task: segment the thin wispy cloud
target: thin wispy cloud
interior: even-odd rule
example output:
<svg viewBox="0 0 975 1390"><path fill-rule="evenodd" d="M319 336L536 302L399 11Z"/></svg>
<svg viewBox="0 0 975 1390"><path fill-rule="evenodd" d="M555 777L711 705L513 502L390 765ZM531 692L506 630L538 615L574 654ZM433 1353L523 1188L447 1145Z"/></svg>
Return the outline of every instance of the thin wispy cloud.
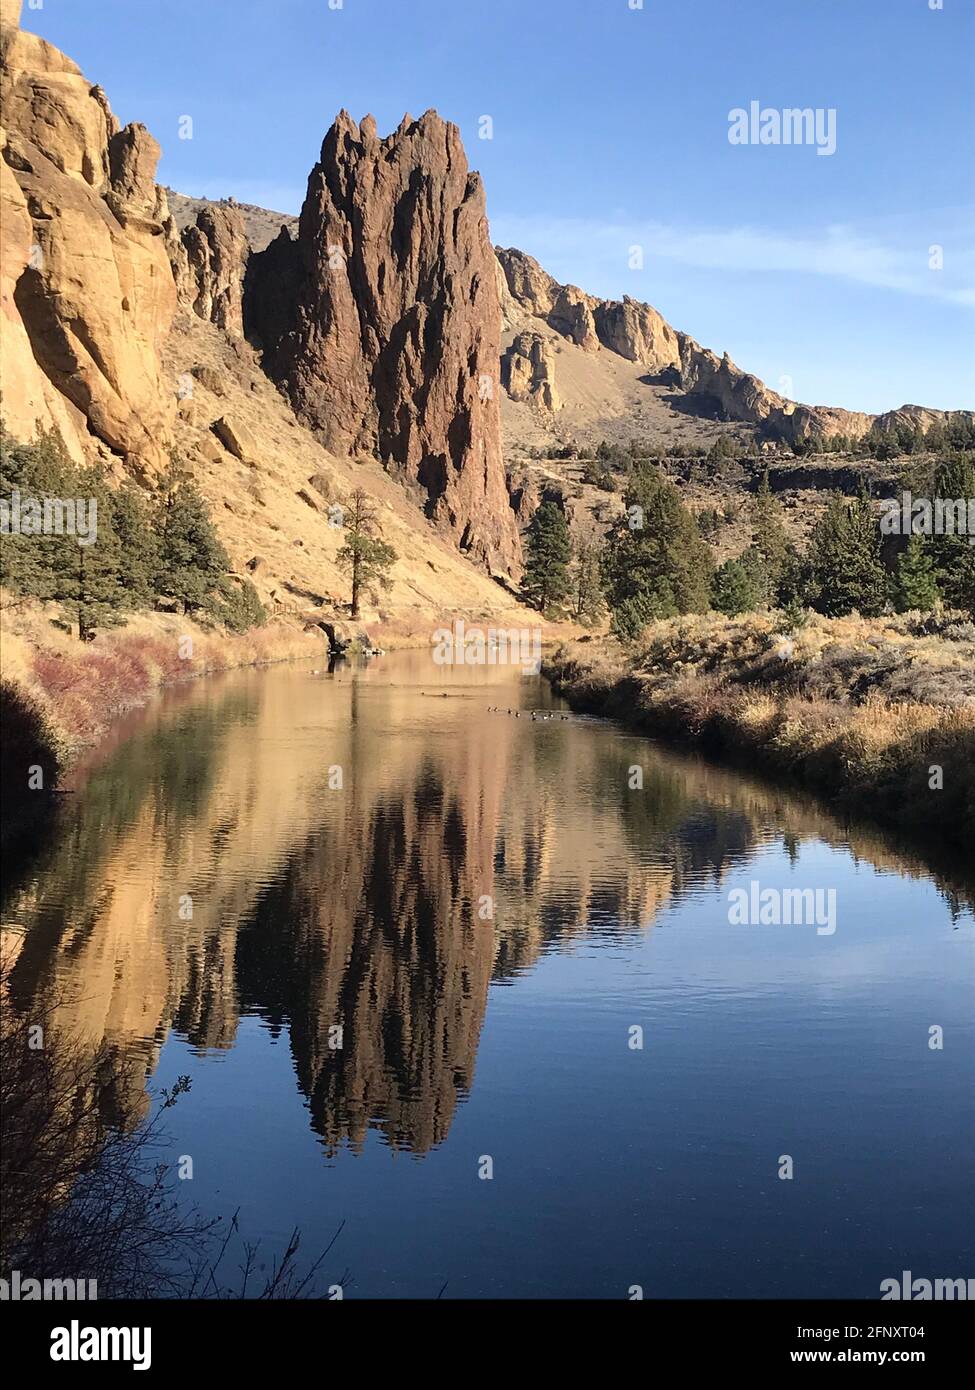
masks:
<svg viewBox="0 0 975 1390"><path fill-rule="evenodd" d="M725 228L695 228L660 222L599 221L583 219L498 217L491 219L494 240L530 251L547 267L580 265L580 275L595 267L610 273L626 267L633 247L642 247L646 265L655 260L729 273L772 273L819 276L975 308L975 220L952 214L951 225L939 230L944 241L935 242L928 221L926 235L918 228L911 233L901 225L891 226L897 239L845 225L831 225L814 232L798 234L749 226ZM942 268L936 270L937 246L941 248Z"/></svg>

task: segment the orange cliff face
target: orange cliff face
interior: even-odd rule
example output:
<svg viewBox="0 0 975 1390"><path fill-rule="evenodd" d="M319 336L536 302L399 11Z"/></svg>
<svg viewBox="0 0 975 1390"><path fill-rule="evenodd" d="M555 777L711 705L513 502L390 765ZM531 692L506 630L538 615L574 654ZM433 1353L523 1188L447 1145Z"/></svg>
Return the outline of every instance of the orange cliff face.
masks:
<svg viewBox="0 0 975 1390"><path fill-rule="evenodd" d="M190 325L205 321L248 369L254 353L245 342L245 282L255 286L249 331L259 333L268 366L307 423L339 453L366 451L425 499L423 509L441 537L483 568L504 577L520 569L520 538L508 496L501 446L499 407L500 309L480 179L468 170L458 130L431 112L380 142L368 120L359 128L343 113L325 141L301 223L299 240L252 257L234 204L204 207L193 224L178 229L155 177L160 148L142 124L120 128L104 93L55 47L19 27L19 5L3 0L0 82L4 116L0 184L3 218L4 423L15 439L32 440L37 427L58 429L76 462L97 458L147 483L160 474L175 443L191 468L241 462L259 474L278 476L280 459L316 453L312 436L249 440L240 421L250 403L229 380L223 408L189 444L199 459L186 460L187 440L202 411L192 397L193 372L214 350ZM192 355L189 366L172 371L172 337ZM410 502L421 550L430 528ZM246 509L238 475L228 510ZM219 370L208 377L219 399L225 394ZM304 274L292 274L289 247L298 255ZM394 249L404 235L412 248L406 258ZM287 351L275 329L287 319ZM415 196L417 180L436 197ZM306 511L300 530L317 529ZM340 252L341 274L328 264ZM300 483L306 492L314 460Z"/></svg>
<svg viewBox="0 0 975 1390"><path fill-rule="evenodd" d="M8 429L23 438L32 438L36 423L59 427L73 456L84 457L89 432L136 470L161 468L175 409L175 395L163 385L158 351L176 308L176 290L164 243L161 206L154 179L159 147L142 125L120 128L101 89L92 85L69 58L41 39L17 27L19 5L4 4L0 82L5 125L2 176L4 223L4 416Z"/></svg>

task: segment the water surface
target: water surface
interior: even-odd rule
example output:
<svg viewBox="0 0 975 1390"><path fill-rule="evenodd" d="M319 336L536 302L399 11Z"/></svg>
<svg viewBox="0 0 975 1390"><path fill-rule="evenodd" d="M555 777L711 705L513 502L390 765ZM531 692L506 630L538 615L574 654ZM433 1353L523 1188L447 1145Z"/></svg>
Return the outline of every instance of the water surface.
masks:
<svg viewBox="0 0 975 1390"><path fill-rule="evenodd" d="M168 1117L175 1152L193 1157L192 1199L208 1214L239 1210L243 1230L273 1256L297 1224L311 1254L345 1222L325 1274L351 1273L347 1296L626 1297L635 1285L648 1297L878 1297L881 1279L972 1275L973 925L965 865L938 877L877 830L845 830L815 803L665 749L607 723L569 715L541 680L501 670L438 671L426 653L405 653L322 677L301 666L238 674L171 693L80 776L55 840L15 883L6 903L4 942L17 953L10 989L18 1006L55 998L59 1025L138 1064L150 1096L187 1074L193 1085ZM760 886L836 889L836 930L728 922L730 891ZM932 1026L943 1029L943 1048L929 1047Z"/></svg>

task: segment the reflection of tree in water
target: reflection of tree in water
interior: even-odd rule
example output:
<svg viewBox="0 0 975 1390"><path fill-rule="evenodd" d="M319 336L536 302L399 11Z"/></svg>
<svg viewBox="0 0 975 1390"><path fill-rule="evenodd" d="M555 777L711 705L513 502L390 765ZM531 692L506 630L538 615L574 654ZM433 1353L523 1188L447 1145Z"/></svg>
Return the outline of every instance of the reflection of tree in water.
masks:
<svg viewBox="0 0 975 1390"><path fill-rule="evenodd" d="M756 830L752 819L739 808L718 807L694 794L693 781L687 777L687 770L661 761L649 746L633 743L598 762L599 798L617 801L620 822L628 844L638 855L649 852L672 861L677 885L687 881L720 880L729 866L740 861L755 849ZM642 787L630 788L630 769L635 766L642 770Z"/></svg>

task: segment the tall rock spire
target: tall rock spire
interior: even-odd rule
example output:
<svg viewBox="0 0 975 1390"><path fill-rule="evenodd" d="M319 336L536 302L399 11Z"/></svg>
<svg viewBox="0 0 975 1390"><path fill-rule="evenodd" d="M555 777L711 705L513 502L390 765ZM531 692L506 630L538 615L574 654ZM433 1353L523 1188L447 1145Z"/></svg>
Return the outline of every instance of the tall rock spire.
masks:
<svg viewBox="0 0 975 1390"><path fill-rule="evenodd" d="M368 451L426 493L426 512L475 558L502 572L518 568L520 543L504 476L499 408L500 302L481 179L469 170L458 128L429 111L417 121L406 115L395 133L381 140L370 116L359 125L343 110L325 137L319 162L312 171L295 243L286 232L251 264L246 325L264 344L266 370L285 386L298 413L321 432L330 448Z"/></svg>

